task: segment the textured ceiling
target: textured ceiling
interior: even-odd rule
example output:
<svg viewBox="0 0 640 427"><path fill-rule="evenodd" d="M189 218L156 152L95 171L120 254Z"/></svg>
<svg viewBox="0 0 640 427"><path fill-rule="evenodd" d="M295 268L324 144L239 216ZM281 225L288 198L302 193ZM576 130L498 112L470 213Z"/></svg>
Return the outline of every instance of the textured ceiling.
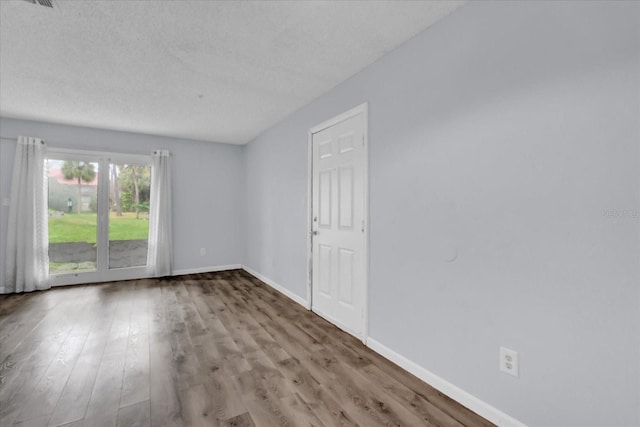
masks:
<svg viewBox="0 0 640 427"><path fill-rule="evenodd" d="M219 1L56 1L52 9L17 0L0 0L0 116L237 144L244 144L267 128L359 71L383 55L456 9L462 3L457 1Z"/></svg>

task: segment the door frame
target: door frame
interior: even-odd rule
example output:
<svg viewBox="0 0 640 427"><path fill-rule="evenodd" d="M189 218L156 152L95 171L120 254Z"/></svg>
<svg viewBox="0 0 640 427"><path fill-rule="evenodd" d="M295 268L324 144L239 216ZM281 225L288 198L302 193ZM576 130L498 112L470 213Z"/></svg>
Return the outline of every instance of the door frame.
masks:
<svg viewBox="0 0 640 427"><path fill-rule="evenodd" d="M139 266L110 269L108 265L109 216L109 174L98 173L98 206L108 206L104 208L99 208L97 215L97 249L96 270L53 274L49 276L52 287L111 281L131 280L152 277L147 271L147 266ZM80 160L98 163L99 169L103 171L111 162L118 163L131 163L151 166L151 159L150 155L120 153L75 149L48 147L45 154L45 159L53 158L63 160ZM99 190L104 187L108 190Z"/></svg>
<svg viewBox="0 0 640 427"><path fill-rule="evenodd" d="M366 346L368 337L369 315L369 254L369 157L368 153L369 139L369 125L368 102L364 102L340 114L308 129L308 159L307 200L307 256L308 260L307 299L305 307L309 310L313 310L312 292L313 282L312 278L313 260L312 248L313 224L312 218L313 214L313 135L336 124L351 118L359 114L363 114L364 121L363 138L363 147L364 163L363 167L364 193L364 242L365 248L364 260L365 264L364 273L364 296L362 336L358 337Z"/></svg>

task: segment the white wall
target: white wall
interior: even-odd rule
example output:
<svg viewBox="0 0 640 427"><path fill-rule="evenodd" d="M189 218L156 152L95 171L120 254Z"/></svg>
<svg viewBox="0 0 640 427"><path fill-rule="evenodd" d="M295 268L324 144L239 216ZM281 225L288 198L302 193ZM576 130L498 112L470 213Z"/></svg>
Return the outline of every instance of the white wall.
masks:
<svg viewBox="0 0 640 427"><path fill-rule="evenodd" d="M244 264L302 297L306 297L306 231L307 129L366 100L370 109L370 337L448 381L527 424L541 426L640 426L640 3L634 2L472 2L258 137L246 147L246 235ZM498 372L498 351L501 344L520 352L521 374L517 379Z"/></svg>
<svg viewBox="0 0 640 427"><path fill-rule="evenodd" d="M153 149L166 148L172 152L174 219L174 270L193 270L241 263L244 243L243 211L241 205L242 200L240 195L243 190L243 151L241 146L181 140L163 137L19 120L0 118L0 138L16 138L21 135L43 138L49 146L89 150L139 154L149 154ZM16 140L4 140L0 145L0 198L9 197L11 174ZM0 272L3 271L8 208L3 206L0 210ZM206 256L200 256L200 247L206 248Z"/></svg>

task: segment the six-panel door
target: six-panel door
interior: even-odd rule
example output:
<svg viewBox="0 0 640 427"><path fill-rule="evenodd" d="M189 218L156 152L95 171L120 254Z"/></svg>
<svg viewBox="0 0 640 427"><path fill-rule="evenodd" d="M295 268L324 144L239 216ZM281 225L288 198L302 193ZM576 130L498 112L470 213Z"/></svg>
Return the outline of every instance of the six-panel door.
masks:
<svg viewBox="0 0 640 427"><path fill-rule="evenodd" d="M364 332L365 282L366 278L365 213L365 188L364 113L360 113L312 135L312 228L313 232L312 249L312 309L346 331L361 338Z"/></svg>

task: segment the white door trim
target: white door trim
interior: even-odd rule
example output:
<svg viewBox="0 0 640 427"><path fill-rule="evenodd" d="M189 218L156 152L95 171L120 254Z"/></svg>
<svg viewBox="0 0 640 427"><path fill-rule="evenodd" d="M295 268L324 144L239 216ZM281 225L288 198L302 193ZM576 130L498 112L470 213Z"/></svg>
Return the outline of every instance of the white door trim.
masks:
<svg viewBox="0 0 640 427"><path fill-rule="evenodd" d="M336 124L362 113L364 117L364 145L363 150L365 159L364 166L364 195L365 217L364 233L365 249L365 270L364 274L365 280L365 290L364 313L362 342L366 345L368 334L369 302L369 205L368 201L369 187L368 160L369 162L368 149L369 142L368 131L369 126L368 107L368 103L365 102L341 114L327 120L309 129L308 134L308 164L307 219L308 223L307 228L308 281L307 290L307 299L305 307L310 311L312 308L312 269L313 265L312 250L312 230L313 170L313 150L312 143L313 135Z"/></svg>

